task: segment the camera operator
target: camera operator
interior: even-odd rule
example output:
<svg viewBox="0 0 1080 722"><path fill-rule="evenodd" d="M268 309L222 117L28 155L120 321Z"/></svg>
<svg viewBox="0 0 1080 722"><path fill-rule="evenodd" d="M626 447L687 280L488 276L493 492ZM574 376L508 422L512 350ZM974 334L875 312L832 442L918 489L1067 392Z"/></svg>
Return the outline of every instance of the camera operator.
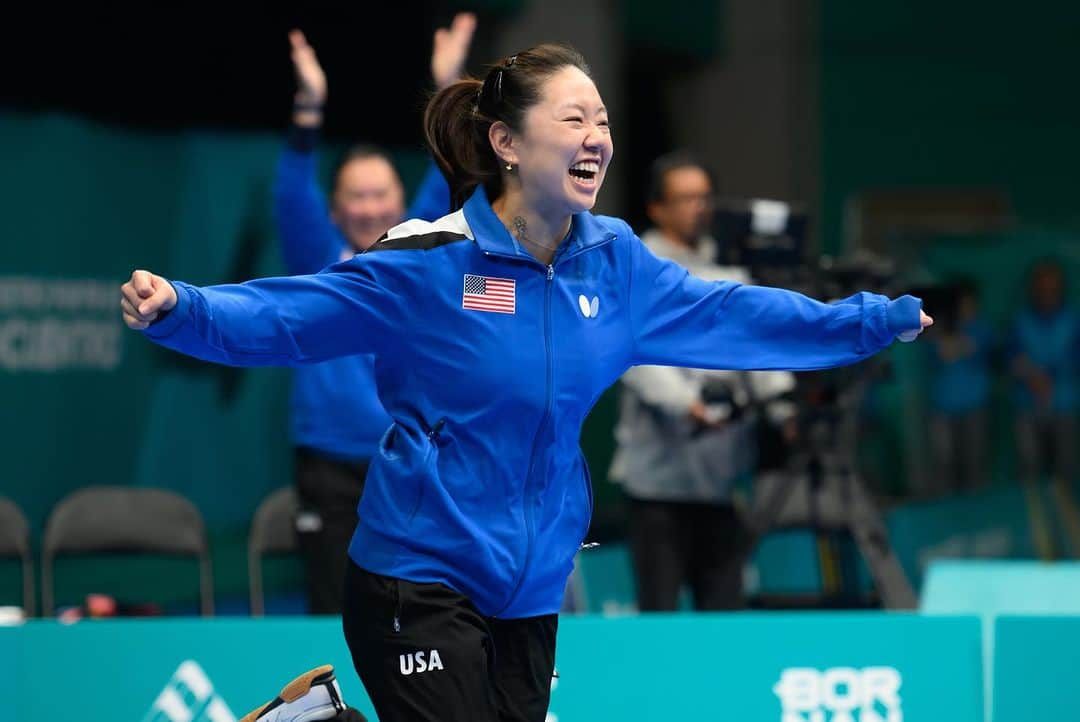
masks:
<svg viewBox="0 0 1080 722"><path fill-rule="evenodd" d="M610 476L624 488L629 500L629 538L641 611L669 611L677 608L680 589L688 583L697 610L733 609L742 606L742 523L731 498L734 484L754 473L759 423L775 423L789 435L794 431L794 405L780 398L795 387L791 373L715 371L638 365L624 375L620 417L615 433L618 445ZM646 212L655 226L641 237L654 254L677 261L694 275L707 280L751 280L744 268L716 265L716 241L707 233L713 214L713 185L705 166L686 154L667 154L653 164ZM777 444L769 444L771 465L776 465Z"/></svg>

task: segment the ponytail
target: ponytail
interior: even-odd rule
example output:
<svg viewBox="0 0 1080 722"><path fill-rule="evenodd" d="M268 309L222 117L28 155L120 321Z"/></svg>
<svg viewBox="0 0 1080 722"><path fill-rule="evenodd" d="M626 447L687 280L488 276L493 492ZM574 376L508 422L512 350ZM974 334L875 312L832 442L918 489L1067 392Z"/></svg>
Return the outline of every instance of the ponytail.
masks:
<svg viewBox="0 0 1080 722"><path fill-rule="evenodd" d="M424 128L425 136L434 160L446 178L450 188L452 211L460 208L478 185L485 185L490 199L501 195L502 185L498 161L488 141L488 130L495 119L482 117L477 108L477 99L483 84L477 79L463 79L437 92L427 104L424 115Z"/></svg>

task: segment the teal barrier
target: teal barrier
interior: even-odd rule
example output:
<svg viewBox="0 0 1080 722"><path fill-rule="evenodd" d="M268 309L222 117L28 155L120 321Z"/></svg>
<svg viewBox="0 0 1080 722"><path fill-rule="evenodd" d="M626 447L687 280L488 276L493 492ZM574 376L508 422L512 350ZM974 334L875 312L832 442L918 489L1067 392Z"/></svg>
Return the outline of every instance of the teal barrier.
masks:
<svg viewBox="0 0 1080 722"><path fill-rule="evenodd" d="M911 720L982 720L978 622L971 618L924 618L909 615L808 613L804 614L655 615L615 619L564 619L557 661L560 677L552 696L551 713L561 722L581 720L696 720L719 719L789 722L841 721L868 722Z"/></svg>
<svg viewBox="0 0 1080 722"><path fill-rule="evenodd" d="M999 560L959 561L961 560L937 561L931 565L923 591L920 606L922 612L932 614L978 614L987 617L1008 614L1063 614L1080 615L1080 562L1045 562Z"/></svg>
<svg viewBox="0 0 1080 722"><path fill-rule="evenodd" d="M191 619L103 622L84 622L69 626L48 622L31 622L21 629L24 644L18 664L22 677L16 698L17 722L78 719L87 722L165 722L189 719L193 722L230 722L273 697L290 678L318 664L331 663L341 671L341 684L346 700L366 713L372 712L352 668L337 619L294 619L236 620Z"/></svg>
<svg viewBox="0 0 1080 722"><path fill-rule="evenodd" d="M995 643L993 701L993 722L1029 722L1033 720L1077 720L1076 673L1080 658L1080 617L1051 616L1033 617L1014 617L1004 616L997 619L994 626Z"/></svg>
<svg viewBox="0 0 1080 722"><path fill-rule="evenodd" d="M922 720L974 722L982 718L978 621L973 618L926 618L912 614L802 614L656 615L613 619L567 617L562 620L556 659L559 675L553 688L549 722L731 719L785 722L891 722ZM372 710L353 672L337 619L249 620L172 620L85 622L70 626L36 620L20 628L0 630L0 668L17 676L4 675L5 709L15 709L15 722L78 719L84 722L179 722L230 722L270 697L295 674L323 662L338 666L345 698L368 715Z"/></svg>
<svg viewBox="0 0 1080 722"><path fill-rule="evenodd" d="M1015 657L1015 644L1002 650L996 637L999 616L1012 614L1043 615L1080 615L1080 562L1058 562L1052 563L1006 560L990 560L968 561L950 560L934 562L929 569L920 602L920 609L925 614L978 614L982 620L984 671L984 699L989 719L1040 719L1040 717L1000 717L998 711L996 694L1002 683L1010 688L1015 679L997 677L999 664L1011 665L1037 657L1041 660L1061 647L1058 643L1042 648L1038 645L1027 645L1027 657ZM1070 650L1072 669L1080 658L1080 651ZM1041 663L1036 668L1042 673L1044 667Z"/></svg>
<svg viewBox="0 0 1080 722"><path fill-rule="evenodd" d="M0 627L0 699L7 700L6 706L10 709L11 702L19 700L19 694L21 689L20 662L22 656L22 647L23 633L21 629L17 628Z"/></svg>

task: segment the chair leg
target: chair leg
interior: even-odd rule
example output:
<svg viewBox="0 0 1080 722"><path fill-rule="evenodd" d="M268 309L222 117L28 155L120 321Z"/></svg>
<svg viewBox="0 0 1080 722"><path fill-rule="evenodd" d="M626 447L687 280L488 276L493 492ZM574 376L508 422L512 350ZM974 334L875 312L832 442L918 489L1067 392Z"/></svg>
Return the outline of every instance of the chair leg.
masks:
<svg viewBox="0 0 1080 722"><path fill-rule="evenodd" d="M54 616L53 582L52 565L54 560L50 555L42 554L41 577L42 588L41 592L42 612L42 617L50 617Z"/></svg>
<svg viewBox="0 0 1080 722"><path fill-rule="evenodd" d="M201 608L202 616L214 616L213 593L213 581L212 576L211 563L208 552L204 552L200 557L200 580Z"/></svg>
<svg viewBox="0 0 1080 722"><path fill-rule="evenodd" d="M26 617L33 617L35 612L35 602L34 575L32 559L29 555L23 556L23 586L24 608Z"/></svg>
<svg viewBox="0 0 1080 722"><path fill-rule="evenodd" d="M248 561L250 596L250 602L251 616L256 617L261 617L265 615L260 556L257 553L249 552Z"/></svg>

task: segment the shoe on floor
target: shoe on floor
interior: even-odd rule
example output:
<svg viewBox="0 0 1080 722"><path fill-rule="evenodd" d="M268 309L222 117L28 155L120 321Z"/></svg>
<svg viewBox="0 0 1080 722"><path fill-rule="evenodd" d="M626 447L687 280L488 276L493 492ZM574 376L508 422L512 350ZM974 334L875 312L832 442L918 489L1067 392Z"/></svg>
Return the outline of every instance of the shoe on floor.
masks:
<svg viewBox="0 0 1080 722"><path fill-rule="evenodd" d="M309 671L293 680L283 688L277 697L242 717L240 722L312 722L330 720L346 709L331 665L324 665Z"/></svg>

